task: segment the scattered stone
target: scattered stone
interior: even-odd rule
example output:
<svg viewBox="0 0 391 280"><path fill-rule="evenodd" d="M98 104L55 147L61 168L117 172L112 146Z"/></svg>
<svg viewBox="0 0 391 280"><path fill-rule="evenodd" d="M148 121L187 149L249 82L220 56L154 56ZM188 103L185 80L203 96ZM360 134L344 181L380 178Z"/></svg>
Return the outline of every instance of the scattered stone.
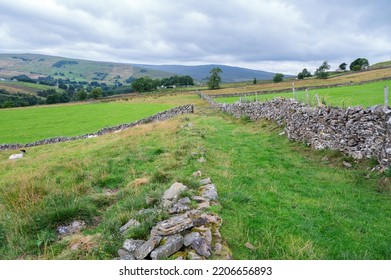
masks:
<svg viewBox="0 0 391 280"><path fill-rule="evenodd" d="M123 247L118 250L119 259L124 260L137 260L150 259L157 260L169 258L201 260L207 258L213 255L223 259L231 259L230 251L222 239L219 229L222 223L222 219L217 214L211 213L205 213L202 211L210 207L210 200L217 200L217 191L215 187L211 182L209 177L199 182L205 184L199 190L202 196L192 196L192 200L188 197L178 199L181 192L188 188L180 183L173 184L163 195L161 204L156 208L152 208L140 210L137 215L148 215L159 211L166 214L171 214L171 217L158 223L152 228L148 241L128 239L124 241ZM120 231L125 232L131 228L140 224L137 220L131 219L125 225L121 227ZM190 206L193 200L199 203L196 209L190 210Z"/></svg>
<svg viewBox="0 0 391 280"><path fill-rule="evenodd" d="M85 222L83 221L73 221L70 225L64 226L60 226L57 228L57 232L61 235L65 235L72 234L79 232L81 229L85 227Z"/></svg>
<svg viewBox="0 0 391 280"><path fill-rule="evenodd" d="M163 200L167 200L174 201L177 199L181 192L182 192L188 189L189 188L181 183L175 182L171 187L164 192L163 196Z"/></svg>
<svg viewBox="0 0 391 280"><path fill-rule="evenodd" d="M285 135L286 133L287 132L283 131L279 133L279 136Z"/></svg>
<svg viewBox="0 0 391 280"><path fill-rule="evenodd" d="M207 160L203 157L199 158L197 161L200 163L205 163L206 161Z"/></svg>
<svg viewBox="0 0 391 280"><path fill-rule="evenodd" d="M201 192L201 196L208 199L213 200L217 200L218 198L217 190L216 189L214 184L210 184L203 186L200 188Z"/></svg>
<svg viewBox="0 0 391 280"><path fill-rule="evenodd" d="M352 164L348 162L344 161L343 160L343 165L347 168L351 168L352 166Z"/></svg>
<svg viewBox="0 0 391 280"><path fill-rule="evenodd" d="M194 177L198 177L202 176L202 172L201 171L197 171L193 173L192 176Z"/></svg>
<svg viewBox="0 0 391 280"><path fill-rule="evenodd" d="M212 182L210 178L207 178L200 180L199 183L200 186L211 184L212 184Z"/></svg>
<svg viewBox="0 0 391 280"><path fill-rule="evenodd" d="M326 156L325 155L322 159L322 161L327 162L329 161L329 158Z"/></svg>
<svg viewBox="0 0 391 280"><path fill-rule="evenodd" d="M124 233L129 229L134 228L140 226L140 222L136 221L138 220L132 219L130 220L124 225L120 228L120 233Z"/></svg>
<svg viewBox="0 0 391 280"><path fill-rule="evenodd" d="M164 243L164 245L160 246L153 251L152 251L150 255L153 261L154 260L158 260L167 258L173 254L180 250L183 245L183 238L181 235L177 234L165 238L163 239Z"/></svg>

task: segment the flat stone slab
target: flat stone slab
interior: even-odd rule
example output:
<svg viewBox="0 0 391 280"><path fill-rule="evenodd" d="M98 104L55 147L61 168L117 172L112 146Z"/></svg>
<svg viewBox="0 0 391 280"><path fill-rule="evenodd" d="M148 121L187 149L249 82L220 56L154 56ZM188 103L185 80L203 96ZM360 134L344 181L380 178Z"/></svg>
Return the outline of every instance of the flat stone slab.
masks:
<svg viewBox="0 0 391 280"><path fill-rule="evenodd" d="M190 218L185 214L181 215L172 217L169 219L161 222L157 225L156 229L158 234L162 236L172 235L180 232L193 226L193 222L191 218Z"/></svg>

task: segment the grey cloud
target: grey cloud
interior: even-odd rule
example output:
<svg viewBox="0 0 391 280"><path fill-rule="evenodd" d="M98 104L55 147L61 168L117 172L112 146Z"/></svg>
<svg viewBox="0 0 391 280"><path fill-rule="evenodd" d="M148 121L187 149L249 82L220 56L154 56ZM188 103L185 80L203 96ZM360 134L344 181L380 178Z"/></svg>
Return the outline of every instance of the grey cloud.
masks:
<svg viewBox="0 0 391 280"><path fill-rule="evenodd" d="M391 37L388 32L391 24L388 18L391 7L390 1L354 1L332 0L328 1L300 0L253 1L241 0L219 1L215 0L201 1L148 0L138 1L114 0L110 1L88 0L46 0L39 6L36 1L18 0L11 1L0 0L0 38L3 43L0 47L0 52L9 51L50 52L51 54L91 59L111 59L117 61L157 63L222 63L244 65L271 65L270 60L284 67L302 66L301 61L315 63L326 59L330 61L347 60L359 57L388 57L391 46Z"/></svg>

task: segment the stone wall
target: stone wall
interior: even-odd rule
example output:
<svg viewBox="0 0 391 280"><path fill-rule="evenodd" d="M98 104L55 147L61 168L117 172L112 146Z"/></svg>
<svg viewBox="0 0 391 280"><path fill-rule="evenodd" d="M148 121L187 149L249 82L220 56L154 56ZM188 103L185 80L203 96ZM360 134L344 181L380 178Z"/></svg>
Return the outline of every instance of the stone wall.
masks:
<svg viewBox="0 0 391 280"><path fill-rule="evenodd" d="M285 125L284 131L287 135L289 139L303 142L316 149L326 149L337 150L351 156L356 159L369 158L376 158L381 166L391 166L391 112L390 108L380 105L367 108L358 107L350 107L346 109L325 107L309 107L308 105L289 99L278 98L265 102L222 104L216 102L209 96L200 94L201 98L207 100L211 106L234 115L237 118L247 116L253 120L264 119L274 120L281 126Z"/></svg>
<svg viewBox="0 0 391 280"><path fill-rule="evenodd" d="M166 120L181 114L188 114L194 112L193 105L185 105L183 106L179 106L163 112L161 112L143 119L130 123L123 124L115 126L103 128L95 133L89 134L85 134L80 136L70 137L61 136L59 137L49 138L26 144L0 144L0 150L10 149L14 149L30 147L47 144L77 140L82 139L95 137L103 135L107 133L116 132L132 127L139 125L153 122Z"/></svg>

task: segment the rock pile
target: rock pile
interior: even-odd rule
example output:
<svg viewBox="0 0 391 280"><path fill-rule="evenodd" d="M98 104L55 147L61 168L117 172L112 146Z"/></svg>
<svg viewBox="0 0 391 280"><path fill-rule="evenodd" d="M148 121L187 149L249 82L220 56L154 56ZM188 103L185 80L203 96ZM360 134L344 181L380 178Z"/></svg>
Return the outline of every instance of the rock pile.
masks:
<svg viewBox="0 0 391 280"><path fill-rule="evenodd" d="M26 144L0 144L0 150L11 149L16 149L36 146L56 143L63 142L72 141L82 139L91 138L103 135L107 133L118 132L123 130L129 128L139 125L153 122L166 120L181 114L186 114L193 113L194 111L193 105L186 105L182 106L179 106L163 112L161 112L143 119L130 123L123 124L111 127L107 127L98 131L95 133L72 137L58 136L60 137L49 138Z"/></svg>
<svg viewBox="0 0 391 280"><path fill-rule="evenodd" d="M291 99L276 98L270 101L264 102L225 104L216 103L213 99L208 96L201 94L201 97L207 100L211 106L232 114L236 117L247 116L253 120L262 119L268 119L276 121L279 126L285 125L285 132L289 139L303 142L316 149L325 149L338 150L351 156L356 159L369 158L376 158L381 166L391 166L391 112L390 108L380 105L367 108L358 107L350 107L346 109L326 107L310 107L307 105Z"/></svg>
<svg viewBox="0 0 391 280"><path fill-rule="evenodd" d="M227 246L223 240L219 230L222 224L222 219L217 215L206 211L211 205L218 204L218 196L216 188L209 178L199 181L200 186L197 193L193 195L180 198L184 192L188 194L193 192L187 186L177 182L164 192L159 207L160 211L164 211L171 216L167 219L159 222L151 229L148 240L142 240L126 239L123 244L122 248L118 249L119 259L126 260L135 260L150 259L155 260L171 258L176 259L185 259L200 260L207 259L212 257L218 259L230 259L231 255ZM127 223L133 227L137 226L138 221L132 219ZM123 232L127 230L122 227L120 231ZM155 211L149 209L141 210L142 211Z"/></svg>

